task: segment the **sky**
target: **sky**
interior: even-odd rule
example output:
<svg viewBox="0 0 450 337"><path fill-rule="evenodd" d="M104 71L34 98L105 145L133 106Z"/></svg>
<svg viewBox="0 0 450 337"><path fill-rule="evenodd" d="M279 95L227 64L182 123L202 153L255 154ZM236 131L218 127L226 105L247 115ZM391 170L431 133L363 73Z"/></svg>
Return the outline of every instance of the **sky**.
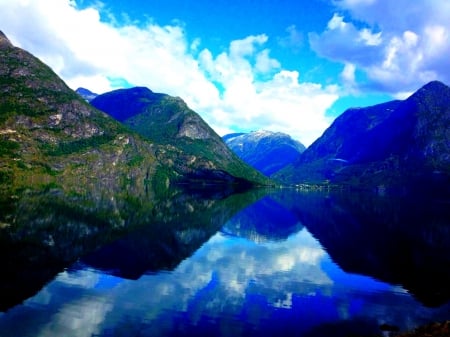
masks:
<svg viewBox="0 0 450 337"><path fill-rule="evenodd" d="M26 49L46 63L73 89L83 87L99 94L123 87L144 86L154 91L181 97L221 136L233 132L247 132L262 129L287 133L308 146L320 136L333 120L348 108L368 106L394 99L403 99L431 80L439 80L450 85L450 0L313 0L303 1L281 0L215 0L149 0L145 1L131 0L0 0L0 28L16 46Z"/></svg>

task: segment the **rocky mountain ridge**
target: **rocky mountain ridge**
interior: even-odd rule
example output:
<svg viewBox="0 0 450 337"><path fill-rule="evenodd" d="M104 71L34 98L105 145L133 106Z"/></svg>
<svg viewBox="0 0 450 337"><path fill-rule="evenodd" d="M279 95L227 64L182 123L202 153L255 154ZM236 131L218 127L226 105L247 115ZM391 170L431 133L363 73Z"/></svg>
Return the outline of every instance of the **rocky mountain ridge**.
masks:
<svg viewBox="0 0 450 337"><path fill-rule="evenodd" d="M49 67L27 52L12 45L3 34L0 41L0 130L1 154L0 181L2 189L15 190L26 187L53 186L77 191L82 186L96 190L106 189L119 192L126 186L143 192L144 181L155 172L158 166L153 145L140 139L103 113L94 109L66 86ZM128 165L140 157L141 165Z"/></svg>
<svg viewBox="0 0 450 337"><path fill-rule="evenodd" d="M152 194L156 190L165 189L173 182L188 178L200 171L196 183L206 180L216 183L253 184L251 172L243 170L241 178L237 178L223 167L212 167L197 165L191 157L184 156L183 150L170 144L155 143L139 135L101 111L95 109L67 86L48 66L26 51L13 46L2 33L0 39L0 188L4 196L11 195L17 191L29 188L56 188L77 193L85 193L87 189L100 197L104 194L119 196ZM207 175L203 172L217 172L223 179L219 180L214 174ZM260 178L255 170L254 177ZM179 169L188 166L186 170Z"/></svg>
<svg viewBox="0 0 450 337"><path fill-rule="evenodd" d="M289 135L279 132L275 132L264 130L260 130L247 133L237 133L225 135L223 138L227 145L243 160L247 163L266 175L269 176L296 160L305 149L304 145L293 139Z"/></svg>
<svg viewBox="0 0 450 337"><path fill-rule="evenodd" d="M424 187L433 185L438 189L444 188L448 189L450 178L450 88L438 81L433 81L424 86L404 101L393 101L366 108L350 109L337 118L324 134L305 151L296 162L277 173L276 178L288 183L320 183L329 182L343 184L361 188L412 185Z"/></svg>
<svg viewBox="0 0 450 337"><path fill-rule="evenodd" d="M240 160L225 144L211 127L179 97L173 97L166 94L156 93L145 87L135 87L133 88L116 90L98 96L90 102L94 107L107 113L134 131L153 142L165 146L162 150L157 153L158 158L167 165L173 167L178 174L189 181L195 181L201 179L206 179L210 181L235 181L248 180L264 184L268 183L268 179Z"/></svg>

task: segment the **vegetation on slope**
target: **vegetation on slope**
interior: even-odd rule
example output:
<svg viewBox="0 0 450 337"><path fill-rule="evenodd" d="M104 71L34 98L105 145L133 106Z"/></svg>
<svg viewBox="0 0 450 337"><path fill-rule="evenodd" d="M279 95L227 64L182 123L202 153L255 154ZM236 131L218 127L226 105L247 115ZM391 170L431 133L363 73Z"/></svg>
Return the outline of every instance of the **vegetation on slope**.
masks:
<svg viewBox="0 0 450 337"><path fill-rule="evenodd" d="M91 189L100 195L104 190L118 193L150 193L149 186L154 173L160 165L156 157L154 145L138 136L105 114L93 108L65 85L49 67L27 52L13 46L5 36L0 34L0 145L0 187L2 195L12 195L17 191L29 188L55 187L80 193L87 189Z"/></svg>
<svg viewBox="0 0 450 337"><path fill-rule="evenodd" d="M225 144L209 125L180 98L153 92L147 88L141 87L117 90L97 96L91 103L95 107L109 114L143 136L157 144L161 145L157 154L159 160L171 167L178 173L180 181L196 182L203 181L207 183L229 183L266 184L270 183L268 179L248 165L241 161Z"/></svg>

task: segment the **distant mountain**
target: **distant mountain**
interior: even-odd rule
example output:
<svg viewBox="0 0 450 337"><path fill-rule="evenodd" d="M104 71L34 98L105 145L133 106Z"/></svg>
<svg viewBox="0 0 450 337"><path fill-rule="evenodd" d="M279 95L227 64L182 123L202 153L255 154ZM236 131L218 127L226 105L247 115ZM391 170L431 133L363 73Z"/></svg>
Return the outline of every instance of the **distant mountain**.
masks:
<svg viewBox="0 0 450 337"><path fill-rule="evenodd" d="M98 96L98 94L94 93L87 89L81 87L77 89L76 88L76 93L77 93L83 98L87 101L89 102L93 100L94 98Z"/></svg>
<svg viewBox="0 0 450 337"><path fill-rule="evenodd" d="M165 94L153 92L149 89L144 87L136 87L128 89L120 89L97 96L91 103L94 107L107 113L141 135L154 142L164 146L164 150L157 153L158 159L167 165L174 168L181 180L190 181L205 179L212 181L227 181L231 182L248 181L261 184L268 184L268 179L238 158L225 144L222 140L196 112L190 109L182 99Z"/></svg>
<svg viewBox="0 0 450 337"><path fill-rule="evenodd" d="M304 145L293 139L288 135L280 132L262 131L256 131L248 133L236 133L225 135L223 138L227 145L243 160L247 163L266 175L269 176L296 160L305 149Z"/></svg>
<svg viewBox="0 0 450 337"><path fill-rule="evenodd" d="M307 182L320 183L325 181L348 184L357 187L415 186L419 188L433 188L450 190L450 88L442 83L435 81L430 82L404 101L393 101L366 108L349 109L336 119L323 135L306 150L296 162L277 173L276 178L288 183L302 183Z"/></svg>
<svg viewBox="0 0 450 337"><path fill-rule="evenodd" d="M245 133L233 133L225 135L221 138L226 142L230 139L243 135L247 134Z"/></svg>

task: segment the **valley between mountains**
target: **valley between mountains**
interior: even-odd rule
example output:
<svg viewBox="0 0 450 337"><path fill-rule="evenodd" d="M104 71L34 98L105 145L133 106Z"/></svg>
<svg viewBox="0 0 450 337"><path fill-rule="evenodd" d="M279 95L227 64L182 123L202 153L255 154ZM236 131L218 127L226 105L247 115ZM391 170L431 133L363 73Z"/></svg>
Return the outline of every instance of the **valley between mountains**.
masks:
<svg viewBox="0 0 450 337"><path fill-rule="evenodd" d="M286 134L265 130L219 136L206 122L181 99L143 87L124 88L98 95L82 87L73 92L49 67L27 51L14 46L0 31L0 210L0 260L5 275L0 286L0 311L6 311L34 295L66 268L92 252L100 252L81 262L96 266L108 266L132 279L139 279L145 272L175 267L194 252L239 212L259 200L266 200L267 188L287 188L283 192L297 194L296 189L363 191L371 196L391 193L396 196L416 193L428 201L447 202L450 192L450 88L437 80L426 84L405 100L396 100L373 106L348 109L339 116L314 143L307 147ZM298 193L298 199L287 214L288 234L280 236L285 240L299 226L313 223L311 232L322 239L341 261L353 256L355 247L361 252L370 247L365 259L347 264L350 269L364 270L372 261L386 279L398 281L383 263L374 263L375 252L394 252L381 257L391 261L402 238L381 230L376 217L391 230L400 215L386 198L381 204L350 198L352 212L346 212L327 195ZM428 280L430 275L440 275L432 290L438 292L437 301L447 300L448 293L442 294L448 279L448 258L445 250L448 230L446 212L431 214L429 222L416 226L425 230L410 240L411 254L402 254L413 260L410 265L430 266L415 242L424 242L423 251L434 248L440 253L429 254L439 273L418 273ZM376 224L372 233L367 228L362 216L366 212L365 205L372 207L369 219ZM231 229L241 233L245 232L245 218L241 218ZM408 212L402 236L409 232L413 217ZM119 252L111 259L107 250L114 241ZM381 240L372 246L365 244L375 237L376 232ZM386 219L378 213L392 208ZM428 288L413 282L413 289ZM349 224L348 236L341 224ZM279 224L278 209L273 223ZM391 269L405 265L402 260ZM342 240L342 232L352 239ZM154 253L142 255L150 247ZM417 277L410 272L408 280ZM337 238L341 239L338 244L331 244Z"/></svg>
<svg viewBox="0 0 450 337"><path fill-rule="evenodd" d="M0 180L2 190L14 190L36 186L51 186L73 191L87 188L95 191L108 190L120 194L125 190L140 194L144 191L165 189L174 184L221 184L247 187L278 184L288 185L311 184L343 186L360 189L378 189L411 187L447 193L450 179L450 87L437 81L426 84L406 100L388 102L374 106L346 110L308 149L286 134L259 130L246 134L232 134L221 137L195 112L180 98L153 92L149 88L139 87L117 90L99 95L82 88L75 93L48 67L28 52L16 47L2 34L0 39L1 75L0 90L1 153Z"/></svg>
<svg viewBox="0 0 450 337"><path fill-rule="evenodd" d="M394 101L363 108L353 108L346 111L308 148L286 134L264 130L224 135L222 140L210 136L214 133L200 117L189 109L181 99L154 93L146 88L123 89L101 95L95 95L81 88L77 91L95 107L106 112L140 134L159 143L174 144L186 154L194 155L195 149L185 139L210 140L200 152L204 155L213 153L211 159L222 160L227 152L223 147L223 142L243 161L278 184L287 185L308 185L380 191L391 190L404 190L447 194L450 180L450 117L450 90L445 84L435 81L427 84L404 101ZM167 107L169 101L178 102Z"/></svg>

